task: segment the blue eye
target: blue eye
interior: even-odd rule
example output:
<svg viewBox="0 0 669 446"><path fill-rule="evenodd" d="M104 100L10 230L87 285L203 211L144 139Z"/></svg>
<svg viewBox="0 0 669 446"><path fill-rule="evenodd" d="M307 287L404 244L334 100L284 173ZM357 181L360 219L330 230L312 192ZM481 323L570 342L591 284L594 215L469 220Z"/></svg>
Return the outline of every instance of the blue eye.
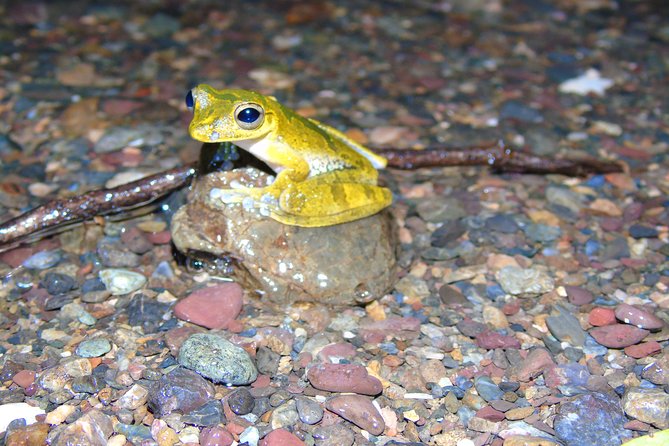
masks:
<svg viewBox="0 0 669 446"><path fill-rule="evenodd" d="M249 124L254 123L260 116L260 112L254 108L249 107L240 111L237 116L237 119L242 122Z"/></svg>
<svg viewBox="0 0 669 446"><path fill-rule="evenodd" d="M261 126L263 122L265 113L263 108L259 105L254 103L246 103L240 105L235 112L235 119L240 128L247 130L253 130Z"/></svg>
<svg viewBox="0 0 669 446"><path fill-rule="evenodd" d="M185 99L186 105L189 110L192 110L194 107L194 98L192 93L192 89L191 91L188 91L188 92Z"/></svg>

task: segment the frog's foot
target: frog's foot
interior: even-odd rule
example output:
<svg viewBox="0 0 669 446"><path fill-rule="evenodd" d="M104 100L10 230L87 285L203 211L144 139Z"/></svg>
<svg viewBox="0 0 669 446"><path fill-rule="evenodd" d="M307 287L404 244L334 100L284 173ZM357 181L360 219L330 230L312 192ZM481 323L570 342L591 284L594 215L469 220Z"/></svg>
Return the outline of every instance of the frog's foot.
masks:
<svg viewBox="0 0 669 446"><path fill-rule="evenodd" d="M226 205L237 204L241 204L244 209L248 211L256 210L261 215L268 217L271 216L271 209L275 209L279 207L279 200L271 192L268 188L253 188L240 187L232 189L211 188L210 193L210 199L220 202Z"/></svg>
<svg viewBox="0 0 669 446"><path fill-rule="evenodd" d="M392 200L392 195L389 189L373 185L356 183L323 183L315 184L315 181L306 181L289 185L281 192L278 208L269 207L271 217L278 221L286 224L307 227L316 227L333 225L347 222L373 215L391 204Z"/></svg>

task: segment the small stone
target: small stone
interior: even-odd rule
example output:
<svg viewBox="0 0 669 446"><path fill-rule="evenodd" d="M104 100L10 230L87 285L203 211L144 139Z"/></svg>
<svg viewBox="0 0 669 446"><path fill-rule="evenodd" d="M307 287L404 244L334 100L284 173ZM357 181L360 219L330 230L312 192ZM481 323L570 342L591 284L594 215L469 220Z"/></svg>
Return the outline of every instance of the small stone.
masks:
<svg viewBox="0 0 669 446"><path fill-rule="evenodd" d="M585 305L591 303L594 299L593 294L588 290L578 286L566 285L564 288L567 294L568 299L571 304L580 306Z"/></svg>
<svg viewBox="0 0 669 446"><path fill-rule="evenodd" d="M476 412L475 417L481 418L490 421L495 422L499 422L505 419L505 414L502 412L496 410L490 406L485 406Z"/></svg>
<svg viewBox="0 0 669 446"><path fill-rule="evenodd" d="M609 308L595 307L590 312L588 316L588 322L592 325L597 327L602 326L616 324L617 322L614 310Z"/></svg>
<svg viewBox="0 0 669 446"><path fill-rule="evenodd" d="M586 332L581 328L579 320L574 316L564 307L560 305L556 305L555 308L557 315L549 316L546 320L546 325L556 339L562 342L567 342L574 346L580 347L584 345L586 337Z"/></svg>
<svg viewBox="0 0 669 446"><path fill-rule="evenodd" d="M555 364L551 355L545 348L533 348L526 358L520 361L517 365L513 365L507 372L508 376L512 379L526 382L542 373L546 369L555 365Z"/></svg>
<svg viewBox="0 0 669 446"><path fill-rule="evenodd" d="M554 289L554 284L553 279L544 272L535 268L529 268L525 269L514 266L507 266L496 272L496 278L501 287L509 294L518 295L534 295L546 293Z"/></svg>
<svg viewBox="0 0 669 446"><path fill-rule="evenodd" d="M69 383L74 379L78 377L89 376L92 372L92 366L90 360L83 358L70 358L55 366L45 369L40 375L38 379L39 386L49 392L56 392L63 389Z"/></svg>
<svg viewBox="0 0 669 446"><path fill-rule="evenodd" d="M288 431L284 429L277 429L272 431L263 438L258 444L260 446L303 446L306 444L295 435Z"/></svg>
<svg viewBox="0 0 669 446"><path fill-rule="evenodd" d="M147 402L148 396L148 390L144 387L138 384L134 384L131 388L120 397L115 403L115 405L122 409L135 410L142 406Z"/></svg>
<svg viewBox="0 0 669 446"><path fill-rule="evenodd" d="M354 364L337 364L325 363L315 365L308 370L307 376L312 386L318 389L333 392L352 392L367 395L378 395L383 391L383 387L380 381L376 378L369 375L365 367Z"/></svg>
<svg viewBox="0 0 669 446"><path fill-rule="evenodd" d="M42 251L34 254L25 260L23 261L22 265L27 268L30 269L42 270L50 268L57 265L61 261L62 257L61 251L56 250L51 251Z"/></svg>
<svg viewBox="0 0 669 446"><path fill-rule="evenodd" d="M381 415L368 397L357 395L344 395L329 399L326 403L327 409L335 413L359 427L376 436L381 435L385 428L385 424Z"/></svg>
<svg viewBox="0 0 669 446"><path fill-rule="evenodd" d="M626 420L616 397L597 393L578 395L571 400L561 404L555 417L553 427L559 439L568 446L621 444L631 435L624 427Z"/></svg>
<svg viewBox="0 0 669 446"><path fill-rule="evenodd" d="M114 430L111 417L96 409L92 409L84 414L73 423L69 424L66 428L59 433L55 441L51 443L54 446L67 446L75 444L84 444L88 446L106 446L108 438L110 437Z"/></svg>
<svg viewBox="0 0 669 446"><path fill-rule="evenodd" d="M220 426L214 426L210 427L207 427L202 430L199 437L199 444L202 446L229 446L233 444L234 438L232 434L224 428Z"/></svg>
<svg viewBox="0 0 669 446"><path fill-rule="evenodd" d="M560 443L551 440L544 437L519 435L513 435L504 439L504 446L560 446Z"/></svg>
<svg viewBox="0 0 669 446"><path fill-rule="evenodd" d="M104 284L107 290L113 294L111 295L121 295L128 294L141 288L146 282L146 277L141 274L131 271L123 269L107 269L99 271L99 278Z"/></svg>
<svg viewBox="0 0 669 446"><path fill-rule="evenodd" d="M669 428L669 395L663 389L634 387L627 390L622 399L622 403L623 409L628 416L653 425L661 429L665 429Z"/></svg>
<svg viewBox="0 0 669 446"><path fill-rule="evenodd" d="M75 353L79 356L85 358L90 358L99 357L104 355L110 351L112 347L110 341L104 338L99 337L92 339L83 341L79 344L75 350Z"/></svg>
<svg viewBox="0 0 669 446"><path fill-rule="evenodd" d="M47 414L44 421L48 424L53 425L57 425L61 424L71 415L77 411L77 407L68 404L64 404L57 407L53 410Z"/></svg>
<svg viewBox="0 0 669 446"><path fill-rule="evenodd" d="M248 353L244 350L221 337L213 334L198 333L189 337L180 348L178 360L180 364L215 382L233 385L245 385L255 381L257 374L256 368Z"/></svg>
<svg viewBox="0 0 669 446"><path fill-rule="evenodd" d="M664 324L663 320L653 314L634 306L622 303L617 306L615 310L615 316L620 320L628 324L630 324L642 329L652 330L650 331L660 330Z"/></svg>
<svg viewBox="0 0 669 446"><path fill-rule="evenodd" d="M41 281L41 285L46 289L49 294L56 295L64 294L77 287L77 282L73 277L60 273L48 272Z"/></svg>
<svg viewBox="0 0 669 446"><path fill-rule="evenodd" d="M303 423L311 425L317 424L323 417L324 411L320 404L308 397L299 396L295 398L297 411L300 419Z"/></svg>
<svg viewBox="0 0 669 446"><path fill-rule="evenodd" d="M35 423L25 426L17 427L8 432L7 433L4 442L7 446L39 446L47 444L47 437L50 427L48 423Z"/></svg>
<svg viewBox="0 0 669 446"><path fill-rule="evenodd" d="M255 400L253 396L248 389L244 388L239 388L228 397L227 401L230 408L235 414L240 415L245 415L249 413L253 410Z"/></svg>
<svg viewBox="0 0 669 446"><path fill-rule="evenodd" d="M203 405L215 395L214 386L196 373L186 369L178 367L162 377L155 386L149 389L148 402L148 406L157 417L162 417L169 414L173 411L178 410L184 413L197 408Z"/></svg>
<svg viewBox="0 0 669 446"><path fill-rule="evenodd" d="M611 348L622 348L639 343L642 340L649 334L649 331L629 325L619 324L615 324L592 328L590 331L590 335L601 345Z"/></svg>
<svg viewBox="0 0 669 446"><path fill-rule="evenodd" d="M519 349L521 346L520 342L514 336L504 335L495 331L487 330L476 337L476 342L479 347L490 350L500 348L512 348Z"/></svg>
<svg viewBox="0 0 669 446"><path fill-rule="evenodd" d="M312 435L316 441L316 445L321 446L352 446L355 440L355 436L352 430L347 427L344 423L338 423L333 425L323 426L321 425L315 428Z"/></svg>
<svg viewBox="0 0 669 446"><path fill-rule="evenodd" d="M211 400L199 407L186 412L181 418L181 421L190 425L208 427L217 425L225 420L224 411L222 404L219 400Z"/></svg>
<svg viewBox="0 0 669 446"><path fill-rule="evenodd" d="M35 381L36 376L36 372L29 370L21 370L12 377L12 381L24 389L32 385Z"/></svg>
<svg viewBox="0 0 669 446"><path fill-rule="evenodd" d="M0 432L5 432L12 421L21 419L25 419L26 424L30 425L37 422L36 416L46 414L41 408L32 406L26 403L21 402L19 403L9 403L0 405Z"/></svg>
<svg viewBox="0 0 669 446"><path fill-rule="evenodd" d="M535 412L535 409L532 405L527 407L520 407L512 409L504 413L506 419L512 421L525 419L531 415Z"/></svg>
<svg viewBox="0 0 669 446"><path fill-rule="evenodd" d="M242 288L236 282L227 282L215 286L202 288L193 292L187 297L179 301L174 308L174 313L177 318L211 329L224 329L228 327L229 323L238 316L242 308Z"/></svg>
<svg viewBox="0 0 669 446"><path fill-rule="evenodd" d="M165 427L159 431L155 437L158 446L172 446L181 440L180 439L175 430L169 427Z"/></svg>
<svg viewBox="0 0 669 446"><path fill-rule="evenodd" d="M299 416L296 407L295 400L291 399L275 408L272 412L270 420L270 424L273 429L278 429L296 425L299 421ZM270 398L270 403L272 402Z"/></svg>
<svg viewBox="0 0 669 446"><path fill-rule="evenodd" d="M657 229L640 224L632 224L629 228L629 235L635 239L646 238L654 238L658 237L659 233Z"/></svg>
<svg viewBox="0 0 669 446"><path fill-rule="evenodd" d="M504 394L504 392L494 383L490 377L486 376L478 376L474 381L474 385L478 393L486 402L490 402L496 400L501 400Z"/></svg>
<svg viewBox="0 0 669 446"><path fill-rule="evenodd" d="M482 310L482 314L484 322L490 326L495 329L504 329L508 328L509 324L506 316L503 311L496 307L492 305L484 305Z"/></svg>
<svg viewBox="0 0 669 446"><path fill-rule="evenodd" d="M629 346L624 348L625 353L629 356L633 358L638 359L658 353L662 350L662 346L656 341L648 341L650 342L645 342L635 345Z"/></svg>
<svg viewBox="0 0 669 446"><path fill-rule="evenodd" d="M132 326L141 326L146 334L156 332L160 325L164 323L163 317L169 310L170 305L167 303L163 303L149 297L142 293L136 293L131 299L125 310L128 318L128 324Z"/></svg>

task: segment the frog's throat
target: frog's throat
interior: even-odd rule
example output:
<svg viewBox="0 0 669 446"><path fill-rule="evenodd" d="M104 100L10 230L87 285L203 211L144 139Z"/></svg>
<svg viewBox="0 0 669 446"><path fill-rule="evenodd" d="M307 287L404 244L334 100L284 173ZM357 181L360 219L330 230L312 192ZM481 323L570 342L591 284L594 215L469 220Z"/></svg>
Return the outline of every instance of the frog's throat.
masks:
<svg viewBox="0 0 669 446"><path fill-rule="evenodd" d="M260 138L235 141L234 144L244 149L266 164L277 174L286 167L265 156L268 152L270 144L272 144L267 138L261 137Z"/></svg>

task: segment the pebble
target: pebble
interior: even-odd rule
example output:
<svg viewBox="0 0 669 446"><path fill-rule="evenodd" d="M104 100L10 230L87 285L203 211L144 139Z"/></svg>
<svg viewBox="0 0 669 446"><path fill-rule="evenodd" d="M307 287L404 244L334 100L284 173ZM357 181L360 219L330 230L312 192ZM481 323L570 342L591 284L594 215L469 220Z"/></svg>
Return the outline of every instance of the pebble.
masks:
<svg viewBox="0 0 669 446"><path fill-rule="evenodd" d="M295 398L296 406L300 421L309 425L317 424L323 418L324 412L322 406L317 402L308 397L298 396Z"/></svg>
<svg viewBox="0 0 669 446"><path fill-rule="evenodd" d="M571 304L580 306L585 305L591 303L594 299L594 295L588 290L578 286L566 285L564 288L567 294L568 299Z"/></svg>
<svg viewBox="0 0 669 446"><path fill-rule="evenodd" d="M189 337L180 348L178 360L180 364L215 382L230 385L245 385L255 381L257 374L255 365L246 351L223 338L214 334L197 333Z"/></svg>
<svg viewBox="0 0 669 446"><path fill-rule="evenodd" d="M49 272L43 278L40 283L47 291L50 295L57 295L64 294L77 287L77 283L74 277L59 273Z"/></svg>
<svg viewBox="0 0 669 446"><path fill-rule="evenodd" d="M343 395L331 398L326 403L326 408L371 434L377 436L382 434L385 428L385 424L381 415L368 397L357 395Z"/></svg>
<svg viewBox="0 0 669 446"><path fill-rule="evenodd" d="M235 414L240 415L246 415L252 411L255 403L255 399L248 389L242 387L238 389L234 392L227 398L227 402L230 408Z"/></svg>
<svg viewBox="0 0 669 446"><path fill-rule="evenodd" d="M490 350L500 348L520 348L521 344L514 336L504 335L495 331L487 330L476 337L476 342L479 347Z"/></svg>
<svg viewBox="0 0 669 446"><path fill-rule="evenodd" d="M32 255L23 261L22 265L27 268L30 269L42 270L54 267L60 262L62 258L62 253L58 250L54 250L52 251L41 251Z"/></svg>
<svg viewBox="0 0 669 446"><path fill-rule="evenodd" d="M312 434L318 446L349 446L353 445L355 438L354 432L342 423L327 425L325 426L321 425L317 427L314 430Z"/></svg>
<svg viewBox="0 0 669 446"><path fill-rule="evenodd" d="M158 383L150 388L147 398L149 407L156 416L161 417L167 415L176 410L185 413L200 407L213 397L215 393L214 386L196 373L180 367L177 367L161 378Z"/></svg>
<svg viewBox="0 0 669 446"><path fill-rule="evenodd" d="M25 419L26 424L32 424L37 422L36 416L45 414L45 411L38 407L35 407L23 402L18 403L0 404L0 433L6 431L10 423L14 420L21 419Z"/></svg>
<svg viewBox="0 0 669 446"><path fill-rule="evenodd" d="M270 425L273 430L296 425L299 421L299 416L296 407L295 399L290 399L277 407L272 411L270 419Z"/></svg>
<svg viewBox="0 0 669 446"><path fill-rule="evenodd" d="M4 444L8 446L41 446L47 444L47 437L50 427L48 423L34 423L26 426L17 427L6 433L4 440Z"/></svg>
<svg viewBox="0 0 669 446"><path fill-rule="evenodd" d="M25 389L29 387L34 383L36 376L36 372L31 370L21 370L12 377L13 382L21 387Z"/></svg>
<svg viewBox="0 0 669 446"><path fill-rule="evenodd" d="M606 347L613 348L622 348L636 344L645 338L650 332L630 325L618 324L596 327L590 330L590 335L600 344Z"/></svg>
<svg viewBox="0 0 669 446"><path fill-rule="evenodd" d="M590 312L588 316L588 322L592 325L597 327L615 324L617 323L614 309L599 307L594 307Z"/></svg>
<svg viewBox="0 0 669 446"><path fill-rule="evenodd" d="M490 377L486 376L479 376L474 381L474 385L478 393L486 402L490 402L496 400L501 400L504 394L504 392L494 383Z"/></svg>
<svg viewBox="0 0 669 446"><path fill-rule="evenodd" d="M90 358L99 357L104 355L110 351L112 347L110 341L104 338L99 337L92 339L83 341L79 344L75 350L75 353L79 356L85 358Z"/></svg>
<svg viewBox="0 0 669 446"><path fill-rule="evenodd" d="M87 376L91 375L92 371L92 366L90 360L83 358L70 358L65 360L61 363L43 370L38 379L39 386L49 392L56 392L62 389L75 378Z"/></svg>
<svg viewBox="0 0 669 446"><path fill-rule="evenodd" d="M292 433L284 429L277 429L272 431L267 435L260 441L259 446L303 446L306 444Z"/></svg>
<svg viewBox="0 0 669 446"><path fill-rule="evenodd" d="M663 320L651 313L637 307L623 303L617 306L615 310L615 316L620 320L627 324L631 324L639 328L653 331L661 329L664 324Z"/></svg>
<svg viewBox="0 0 669 446"><path fill-rule="evenodd" d="M217 425L225 420L224 411L222 404L219 400L213 399L215 400L210 400L201 406L185 412L181 418L181 421L190 425L208 427Z"/></svg>
<svg viewBox="0 0 669 446"><path fill-rule="evenodd" d="M573 346L580 347L584 345L586 336L586 332L581 327L579 320L574 316L564 307L560 305L556 305L555 308L557 315L553 315L546 318L546 325L555 338L562 342L567 342Z"/></svg>
<svg viewBox="0 0 669 446"><path fill-rule="evenodd" d="M57 435L56 440L51 443L54 446L68 446L74 444L84 444L93 446L106 445L108 439L114 431L111 417L96 409L92 409L84 414L74 422L68 425Z"/></svg>
<svg viewBox="0 0 669 446"><path fill-rule="evenodd" d="M512 215L502 214L498 214L488 218L485 222L485 228L491 231L499 232L504 233L514 233L518 231L519 227Z"/></svg>
<svg viewBox="0 0 669 446"><path fill-rule="evenodd" d="M169 311L170 304L160 302L147 296L142 293L137 293L131 298L130 302L126 308L125 312L128 318L128 323L132 326L139 326L143 328L145 333L152 333L157 331L158 327L165 322L163 318L165 314Z"/></svg>
<svg viewBox="0 0 669 446"><path fill-rule="evenodd" d="M554 289L554 280L544 272L535 268L529 268L525 269L514 266L507 266L496 272L496 279L504 290L508 293L514 295L533 295L546 293Z"/></svg>
<svg viewBox="0 0 669 446"><path fill-rule="evenodd" d="M622 411L616 397L597 393L580 394L567 402L561 404L555 417L553 427L558 438L568 446L597 445L606 446L613 444L620 444L630 437L630 432L623 427L627 420Z"/></svg>
<svg viewBox="0 0 669 446"><path fill-rule="evenodd" d="M651 388L631 387L624 394L622 400L622 406L625 413L630 417L655 426L661 429L665 429L669 428L669 395L663 389Z"/></svg>
<svg viewBox="0 0 669 446"><path fill-rule="evenodd" d="M177 318L211 329L225 329L239 314L242 308L242 289L236 282L227 282L225 283L200 289L195 291L188 296L177 303L174 308L174 313Z"/></svg>
<svg viewBox="0 0 669 446"><path fill-rule="evenodd" d="M234 438L232 434L224 428L220 426L214 426L210 427L207 427L202 430L199 437L199 444L202 446L229 446L233 444Z"/></svg>
<svg viewBox="0 0 669 446"><path fill-rule="evenodd" d="M630 226L628 230L630 236L636 239L645 238L654 238L658 237L659 233L657 229L647 226L640 224L635 223Z"/></svg>
<svg viewBox="0 0 669 446"><path fill-rule="evenodd" d="M378 395L383 391L383 387L380 381L376 378L369 375L365 367L354 364L337 364L325 363L316 365L308 369L307 377L312 386L318 389L333 392L349 392L367 395Z"/></svg>
<svg viewBox="0 0 669 446"><path fill-rule="evenodd" d="M123 295L131 293L143 287L146 282L146 277L141 274L129 270L113 268L115 269L107 269L99 271L99 278L104 284L107 290L113 295Z"/></svg>
<svg viewBox="0 0 669 446"><path fill-rule="evenodd" d="M555 365L551 353L545 349L541 348L533 348L525 359L521 360L517 365L513 365L507 372L507 375L512 379L526 382L542 373L547 368Z"/></svg>

